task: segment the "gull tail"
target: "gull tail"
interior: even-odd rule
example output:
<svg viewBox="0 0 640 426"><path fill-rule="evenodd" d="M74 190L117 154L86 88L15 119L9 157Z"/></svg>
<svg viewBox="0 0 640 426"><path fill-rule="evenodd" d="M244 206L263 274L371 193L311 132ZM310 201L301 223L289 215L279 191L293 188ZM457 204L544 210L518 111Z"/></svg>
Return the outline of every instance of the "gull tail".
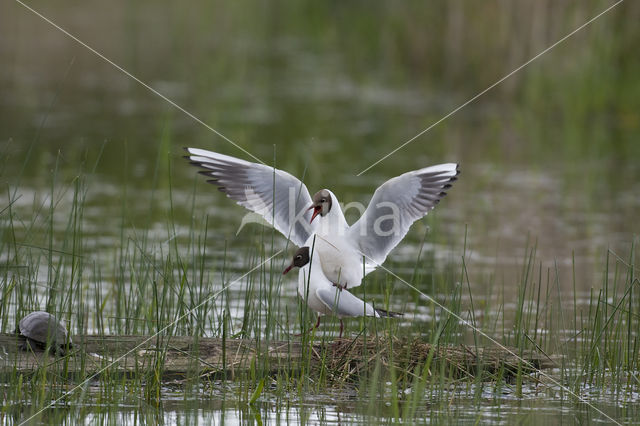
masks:
<svg viewBox="0 0 640 426"><path fill-rule="evenodd" d="M385 317L392 318L400 317L404 315L403 313L395 312L376 308L375 310L377 314L381 317Z"/></svg>

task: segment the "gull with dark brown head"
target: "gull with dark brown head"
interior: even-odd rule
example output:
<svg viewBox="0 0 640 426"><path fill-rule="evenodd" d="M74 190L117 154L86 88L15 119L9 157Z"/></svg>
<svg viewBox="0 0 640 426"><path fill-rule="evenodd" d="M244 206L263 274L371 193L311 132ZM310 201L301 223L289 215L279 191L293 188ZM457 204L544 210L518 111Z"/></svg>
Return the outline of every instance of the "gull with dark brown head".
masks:
<svg viewBox="0 0 640 426"><path fill-rule="evenodd" d="M423 217L439 203L459 174L458 163L447 163L408 172L387 181L376 190L368 206L358 221L349 226L340 207L339 200L331 190L323 189L311 196L306 186L298 179L286 172L268 166L197 148L185 148L189 154L186 158L202 169L200 173L211 178L207 182L217 185L218 189L241 205L258 214L297 246L302 247L312 235L316 235L315 251L320 260L319 264L327 279L339 287L350 288L360 285L363 277L384 262L389 253L405 236L413 223Z"/></svg>
<svg viewBox="0 0 640 426"><path fill-rule="evenodd" d="M315 230L318 237L316 241L316 249L322 261L322 268L327 278L335 284L344 288L350 288L360 285L363 277L369 272L384 262L389 253L407 234L411 225L417 220L423 217L438 204L459 174L458 164L449 163L429 167L403 174L387 181L377 189L360 219L351 226L347 224L336 197L331 191L324 189L313 196L311 224L317 223Z"/></svg>
<svg viewBox="0 0 640 426"><path fill-rule="evenodd" d="M327 279L322 270L318 256L312 249L314 236L308 242L310 246L306 245L295 252L291 263L282 273L286 274L294 267L300 268L298 275L298 294L318 316L317 322L313 328L318 328L322 315L333 315L340 319L340 338L342 335L344 326L342 318L367 316L374 317L397 317L403 314L375 308L370 304L360 299L348 291L335 286Z"/></svg>

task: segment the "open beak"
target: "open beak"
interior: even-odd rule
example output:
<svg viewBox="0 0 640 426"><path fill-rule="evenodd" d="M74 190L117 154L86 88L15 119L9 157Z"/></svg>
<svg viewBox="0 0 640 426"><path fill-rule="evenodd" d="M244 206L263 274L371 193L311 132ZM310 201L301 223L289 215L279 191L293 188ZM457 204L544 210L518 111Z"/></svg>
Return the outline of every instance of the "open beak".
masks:
<svg viewBox="0 0 640 426"><path fill-rule="evenodd" d="M310 220L310 222L311 224L318 214L320 214L322 208L323 207L319 206L312 205L308 210L314 209L312 216Z"/></svg>
<svg viewBox="0 0 640 426"><path fill-rule="evenodd" d="M284 275L288 273L293 267L294 266L293 263L287 267L283 272L282 274Z"/></svg>

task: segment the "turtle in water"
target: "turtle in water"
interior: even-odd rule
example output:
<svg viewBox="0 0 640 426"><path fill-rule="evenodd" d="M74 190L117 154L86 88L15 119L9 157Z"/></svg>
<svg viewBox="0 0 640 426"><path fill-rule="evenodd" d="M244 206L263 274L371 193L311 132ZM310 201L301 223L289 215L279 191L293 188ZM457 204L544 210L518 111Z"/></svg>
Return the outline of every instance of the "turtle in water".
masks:
<svg viewBox="0 0 640 426"><path fill-rule="evenodd" d="M20 350L25 350L46 349L47 342L50 342L50 347L52 352L61 356L65 355L68 349L72 348L72 343L65 326L52 315L43 311L37 311L29 314L20 320L18 327L16 331L24 341L20 346Z"/></svg>

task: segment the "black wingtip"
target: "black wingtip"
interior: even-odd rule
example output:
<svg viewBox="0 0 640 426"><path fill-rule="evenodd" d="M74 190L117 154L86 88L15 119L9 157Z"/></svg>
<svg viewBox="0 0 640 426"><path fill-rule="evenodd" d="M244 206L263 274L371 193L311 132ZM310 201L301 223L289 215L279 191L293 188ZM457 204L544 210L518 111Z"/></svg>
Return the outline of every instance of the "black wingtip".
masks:
<svg viewBox="0 0 640 426"><path fill-rule="evenodd" d="M439 195L441 197L443 197L447 195L447 193L443 191L444 192L440 192Z"/></svg>
<svg viewBox="0 0 640 426"><path fill-rule="evenodd" d="M404 315L405 314L397 312L384 310L382 309L376 308L375 311L382 317L387 317L391 318L400 317Z"/></svg>

